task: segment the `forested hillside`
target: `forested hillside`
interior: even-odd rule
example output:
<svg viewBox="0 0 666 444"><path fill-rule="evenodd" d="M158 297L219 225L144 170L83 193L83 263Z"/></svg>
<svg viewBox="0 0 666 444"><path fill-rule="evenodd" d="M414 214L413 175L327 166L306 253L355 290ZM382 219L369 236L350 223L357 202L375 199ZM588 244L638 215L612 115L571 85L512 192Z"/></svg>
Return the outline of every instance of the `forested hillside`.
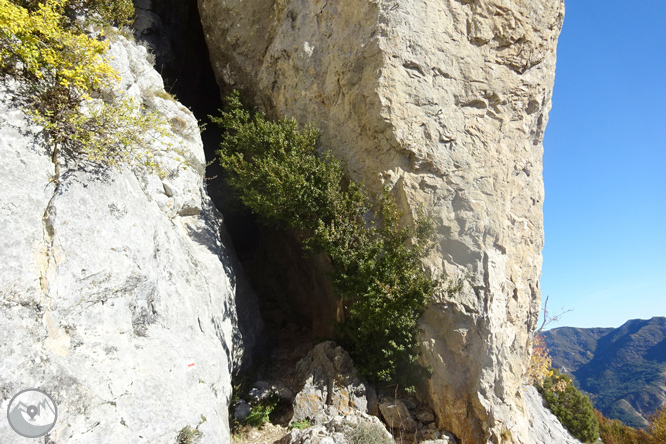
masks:
<svg viewBox="0 0 666 444"><path fill-rule="evenodd" d="M617 329L607 328L593 328L589 329L568 327L556 328L542 334L553 358L553 365L574 377L578 386L589 394L596 408L609 418L618 419L633 427L642 427L646 425L645 417L655 412L658 408L666 403L666 317L655 317L649 320L630 320Z"/></svg>

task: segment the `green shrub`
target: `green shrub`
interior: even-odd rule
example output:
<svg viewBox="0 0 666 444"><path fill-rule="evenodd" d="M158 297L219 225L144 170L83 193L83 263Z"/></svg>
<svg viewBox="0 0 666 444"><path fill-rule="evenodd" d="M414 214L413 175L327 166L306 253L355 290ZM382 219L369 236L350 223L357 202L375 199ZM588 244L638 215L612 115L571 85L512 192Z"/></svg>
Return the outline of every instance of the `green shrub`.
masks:
<svg viewBox="0 0 666 444"><path fill-rule="evenodd" d="M361 197L344 193L341 187L343 176L340 165L330 159L320 159L315 156L315 146L318 134L311 126L301 130L293 119L274 122L266 120L262 114L247 111L241 103L239 95L235 93L228 98L229 110L213 120L227 130L218 153L222 165L229 173L228 182L237 191L242 202L255 212L263 223L278 228L298 227L312 232L317 228L320 220L329 225L336 217L334 210L336 205L362 205ZM344 202L352 197L357 199L353 202Z"/></svg>
<svg viewBox="0 0 666 444"><path fill-rule="evenodd" d="M571 435L583 442L592 442L599 438L599 423L595 415L593 406L588 397L580 392L573 383L570 377L553 369L553 374L543 380L542 384L536 387L546 401L549 408Z"/></svg>
<svg viewBox="0 0 666 444"><path fill-rule="evenodd" d="M623 424L622 422L616 419L611 420L595 409L595 415L599 423L599 434L604 444L648 444L648 439L645 432Z"/></svg>
<svg viewBox="0 0 666 444"><path fill-rule="evenodd" d="M119 28L131 25L133 21L134 11L135 13L134 5L132 0L69 0L69 6L72 10L85 14L94 20L97 16L101 22L107 24L111 24Z"/></svg>
<svg viewBox="0 0 666 444"><path fill-rule="evenodd" d="M396 442L387 436L386 431L381 425L364 421L359 421L352 429L350 433L346 437L350 444L393 444Z"/></svg>
<svg viewBox="0 0 666 444"><path fill-rule="evenodd" d="M649 423L645 430L633 428L624 424L619 420L606 418L601 412L595 410L595 414L599 422L599 434L604 444L666 444L666 406L662 406L662 408L654 414L648 417Z"/></svg>
<svg viewBox="0 0 666 444"><path fill-rule="evenodd" d="M119 77L106 60L107 43L84 33L82 28L85 23L72 18L81 13L96 17L101 21L123 23L129 21L133 12L132 0L107 1L103 0L0 0L0 74L18 79L23 87L22 94L29 113L43 126L52 150L52 157L56 166L56 182L58 181L60 160L71 160L112 167L122 161L144 166L161 175L166 174L156 160L155 153L145 147L147 138L166 134L166 123L155 113L148 112L130 99L121 99L110 102L91 102L91 96L114 86ZM165 146L164 150L182 154L177 149Z"/></svg>
<svg viewBox="0 0 666 444"><path fill-rule="evenodd" d="M112 167L124 162L132 165L143 166L162 177L167 176L159 156L170 152L176 154L180 160L184 159L184 153L179 149L167 144L162 144L160 149L151 149L145 145L151 140L167 134L167 121L155 111L147 111L130 98L126 98L109 103L98 101L89 105L84 113L79 107L61 109L57 119L34 110L33 115L36 122L42 125L54 149L55 156L62 155L67 158Z"/></svg>
<svg viewBox="0 0 666 444"><path fill-rule="evenodd" d="M188 425L181 429L177 437L177 444L194 444L198 442L203 437L203 433L196 428L193 429L192 427Z"/></svg>
<svg viewBox="0 0 666 444"><path fill-rule="evenodd" d="M290 424L289 426L289 430L296 429L300 430L308 428L312 426L312 423L306 418L299 421L295 421Z"/></svg>
<svg viewBox="0 0 666 444"><path fill-rule="evenodd" d="M401 214L391 194L387 191L377 198L377 208L371 221L367 220L372 204L361 186L345 178L341 163L328 154L316 155L318 132L310 126L301 129L294 120L269 121L261 113L250 111L242 105L238 92L228 98L228 109L212 120L226 129L218 154L221 164L228 173L228 182L244 204L254 212L262 223L280 229L296 228L300 230L306 252L326 252L332 263L330 279L349 312L348 320L339 326L340 342L347 347L360 371L369 379L376 382L394 382L406 387L412 386L426 373L416 362L418 355L416 332L417 320L429 299L441 288L441 281L428 275L421 262L431 248L432 225L429 218L421 215L413 228L399 228Z"/></svg>
<svg viewBox="0 0 666 444"><path fill-rule="evenodd" d="M269 422L271 413L273 412L280 402L280 398L276 395L272 395L256 403L252 403L252 410L246 419L242 421L242 425L248 425L252 427L261 427L264 423Z"/></svg>

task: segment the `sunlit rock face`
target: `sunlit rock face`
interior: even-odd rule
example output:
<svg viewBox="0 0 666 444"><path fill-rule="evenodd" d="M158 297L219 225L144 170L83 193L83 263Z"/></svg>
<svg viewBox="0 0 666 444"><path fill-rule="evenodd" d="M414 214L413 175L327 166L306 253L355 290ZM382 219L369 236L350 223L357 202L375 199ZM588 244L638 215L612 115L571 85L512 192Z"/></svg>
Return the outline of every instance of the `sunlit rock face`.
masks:
<svg viewBox="0 0 666 444"><path fill-rule="evenodd" d="M203 181L205 161L198 125L192 113L165 93L161 77L147 61L146 49L120 37L110 48L111 62L123 79L112 94L125 94L160 114L168 126L165 135L146 139L146 147L160 152L170 145L181 149L188 167L174 157L162 158L168 174L164 177L123 166L111 169L87 168L82 164L61 163L58 187L53 179L55 167L40 128L32 123L21 107L16 83L4 83L0 92L0 284L0 401L5 411L11 397L22 389L38 388L50 394L58 406L58 420L46 441L76 443L105 442L175 442L181 428L198 426L207 442L230 442L227 415L232 369L239 365L243 347L252 344L252 336L241 332L237 306L239 294L233 258L223 239L222 219L206 194ZM18 442L21 438L10 429L2 413L0 443Z"/></svg>
<svg viewBox="0 0 666 444"><path fill-rule="evenodd" d="M570 435L570 434L553 414L545 405L545 402L535 387L529 386L523 387L523 395L525 402L525 406L529 416L529 425L528 430L529 442L533 444L549 444L553 443L562 444L580 444L582 443Z"/></svg>
<svg viewBox="0 0 666 444"><path fill-rule="evenodd" d="M428 390L441 427L453 432L465 443L500 442L510 434L515 442L528 442L526 415L521 388L522 376L529 357L529 342L540 304L539 281L543 240L542 140L551 104L557 41L565 11L561 0L386 0L306 0L199 0L200 12L218 82L242 89L274 117L294 117L302 123L313 122L321 131L321 146L343 160L351 176L376 193L385 184L393 189L409 223L420 206L433 213L437 226L437 246L428 263L432 268L464 281L463 290L452 297L442 296L432 303L422 318L423 362L434 370Z"/></svg>

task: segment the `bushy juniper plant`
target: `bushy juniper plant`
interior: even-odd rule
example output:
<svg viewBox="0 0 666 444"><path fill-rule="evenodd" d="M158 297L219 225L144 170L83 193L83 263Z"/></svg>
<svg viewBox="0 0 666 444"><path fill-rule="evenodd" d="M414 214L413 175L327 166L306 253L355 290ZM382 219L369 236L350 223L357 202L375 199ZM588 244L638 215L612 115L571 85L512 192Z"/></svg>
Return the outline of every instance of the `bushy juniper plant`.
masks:
<svg viewBox="0 0 666 444"><path fill-rule="evenodd" d="M244 106L237 92L227 98L228 108L212 119L225 130L218 155L221 163L227 173L227 180L242 202L254 212L262 223L280 229L298 228L303 234L303 248L309 252L325 252L332 264L330 278L349 315L346 321L338 326L339 339L348 349L360 371L368 378L376 382L397 383L406 388L411 387L428 372L418 365L417 320L431 297L442 288L441 279L431 276L423 266L422 259L430 252L433 228L430 218L423 214L418 215L412 228L400 226L401 213L388 189L374 199L374 206L362 186L346 178L340 162L327 153L317 154L318 132L311 126L301 127L293 120L270 121L261 113Z"/></svg>

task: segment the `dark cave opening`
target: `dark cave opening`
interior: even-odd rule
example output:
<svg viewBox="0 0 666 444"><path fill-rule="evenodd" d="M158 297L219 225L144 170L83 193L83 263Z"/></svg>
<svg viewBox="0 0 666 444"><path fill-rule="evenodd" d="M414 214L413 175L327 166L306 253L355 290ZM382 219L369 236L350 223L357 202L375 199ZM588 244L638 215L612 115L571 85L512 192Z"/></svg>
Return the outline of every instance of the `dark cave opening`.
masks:
<svg viewBox="0 0 666 444"><path fill-rule="evenodd" d="M317 338L327 338L333 335L333 321L337 306L336 298L325 277L326 258L322 255L305 259L296 233L271 230L258 224L255 216L236 199L224 179L224 173L216 160L216 153L222 133L220 128L211 123L208 116L218 114L223 105L222 96L228 94L232 88L218 86L210 61L196 0L167 0L163 1L135 0L136 16L134 31L136 40L148 45L155 55L157 71L161 73L167 90L192 111L200 123L206 126L202 136L206 158L209 163L206 173L208 194L223 216L224 224L243 269L258 300L266 331L262 335L265 341L264 347L260 347L258 358L267 357L283 338L291 333L310 342Z"/></svg>

